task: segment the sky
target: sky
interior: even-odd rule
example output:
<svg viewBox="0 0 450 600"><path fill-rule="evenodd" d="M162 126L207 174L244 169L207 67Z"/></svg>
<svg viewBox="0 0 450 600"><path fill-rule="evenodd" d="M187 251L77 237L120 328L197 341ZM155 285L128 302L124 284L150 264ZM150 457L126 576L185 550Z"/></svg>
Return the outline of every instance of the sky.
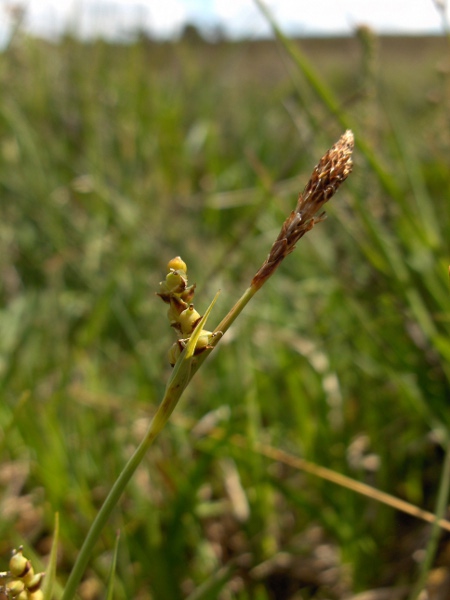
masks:
<svg viewBox="0 0 450 600"><path fill-rule="evenodd" d="M193 23L206 32L211 31L218 26L230 37L265 37L270 34L270 29L254 0L0 0L0 41L7 39L11 26L11 7L23 6L25 10L22 25L29 33L53 39L69 28L86 39L100 35L109 39L126 38L139 27L160 38L176 37L187 23ZM444 32L444 23L450 15L450 0L264 0L279 24L287 34L304 35L350 35L358 25L369 25L376 33L399 34L435 34Z"/></svg>

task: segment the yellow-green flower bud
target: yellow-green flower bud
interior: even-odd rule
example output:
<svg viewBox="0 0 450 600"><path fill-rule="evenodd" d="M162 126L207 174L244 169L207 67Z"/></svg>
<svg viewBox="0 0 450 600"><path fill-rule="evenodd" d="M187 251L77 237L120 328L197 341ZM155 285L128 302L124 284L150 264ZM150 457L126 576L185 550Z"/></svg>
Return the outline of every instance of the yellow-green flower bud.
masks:
<svg viewBox="0 0 450 600"><path fill-rule="evenodd" d="M213 333L207 330L201 330L194 352L194 356L196 356L208 349L214 348L211 344L212 339L218 336L222 337L223 333L221 331ZM189 337L185 339L180 339L175 342L170 349L168 354L169 362L173 367L189 341Z"/></svg>
<svg viewBox="0 0 450 600"><path fill-rule="evenodd" d="M182 334L186 336L190 336L194 330L197 324L201 318L201 315L194 309L194 305L192 304L179 315L180 330Z"/></svg>
<svg viewBox="0 0 450 600"><path fill-rule="evenodd" d="M185 275L187 272L187 267L186 263L182 260L180 256L177 256L169 261L167 266L168 270L172 270L172 269L176 271L179 270L183 271Z"/></svg>
<svg viewBox="0 0 450 600"><path fill-rule="evenodd" d="M182 272L176 271L171 270L166 276L165 282L167 287L170 292L174 293L178 293L182 292L185 288L187 283L187 279Z"/></svg>
<svg viewBox="0 0 450 600"><path fill-rule="evenodd" d="M8 597L16 598L20 593L24 591L25 587L25 584L20 580L15 579L7 583L6 583L5 587L8 595Z"/></svg>
<svg viewBox="0 0 450 600"><path fill-rule="evenodd" d="M172 367L175 365L181 353L184 348L184 342L181 340L179 340L173 344L169 350L168 355L169 362Z"/></svg>
<svg viewBox="0 0 450 600"><path fill-rule="evenodd" d="M44 576L44 572L33 574L31 569L23 579L23 580L29 592L34 592L41 588L40 587Z"/></svg>
<svg viewBox="0 0 450 600"><path fill-rule="evenodd" d="M41 589L35 591L34 592L28 593L27 600L42 600L44 599L44 595Z"/></svg>
<svg viewBox="0 0 450 600"><path fill-rule="evenodd" d="M181 326L179 322L179 318L181 313L188 308L188 304L175 295L170 296L170 307L167 314L170 322L171 326L177 328L175 329L181 330Z"/></svg>
<svg viewBox="0 0 450 600"><path fill-rule="evenodd" d="M212 332L206 330L202 330L200 333L195 349L194 354L195 355L199 354L205 350L211 347L210 345L211 337L213 336Z"/></svg>
<svg viewBox="0 0 450 600"><path fill-rule="evenodd" d="M20 594L13 599L15 600L29 600L30 596L29 592L27 590L23 590L23 591L19 593Z"/></svg>
<svg viewBox="0 0 450 600"><path fill-rule="evenodd" d="M190 286L186 287L186 289L180 294L180 298L184 300L184 301L188 303L193 299L195 292L196 285L195 283Z"/></svg>
<svg viewBox="0 0 450 600"><path fill-rule="evenodd" d="M14 550L9 564L9 568L13 577L23 577L32 569L31 564L26 557L23 556L21 546L18 550Z"/></svg>
<svg viewBox="0 0 450 600"><path fill-rule="evenodd" d="M172 271L167 274L166 279L159 284L160 290L158 294L164 301L168 302L169 300L168 296L172 294L181 294L185 289L187 284L187 280L181 272L176 271Z"/></svg>
<svg viewBox="0 0 450 600"><path fill-rule="evenodd" d="M223 333L221 332L212 333L212 332L203 329L200 333L196 346L194 353L195 356L201 353L205 350L213 348L211 344L212 339L218 336L222 337Z"/></svg>

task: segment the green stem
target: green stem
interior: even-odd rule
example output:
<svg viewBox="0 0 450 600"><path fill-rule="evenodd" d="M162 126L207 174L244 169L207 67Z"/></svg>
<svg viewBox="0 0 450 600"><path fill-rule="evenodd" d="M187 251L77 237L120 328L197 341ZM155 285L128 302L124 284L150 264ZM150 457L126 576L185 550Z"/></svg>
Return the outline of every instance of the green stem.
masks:
<svg viewBox="0 0 450 600"><path fill-rule="evenodd" d="M84 541L66 584L62 598L62 600L70 600L74 597L78 585L86 568L95 544L99 537L101 532L124 490L127 484L143 458L154 436L151 436L151 432L154 418L145 437L129 460L111 489L104 503L98 513Z"/></svg>
<svg viewBox="0 0 450 600"><path fill-rule="evenodd" d="M242 311L247 304L255 294L257 292L257 288L250 286L244 293L229 312L214 330L215 333L220 332L225 333L229 328Z"/></svg>
<svg viewBox="0 0 450 600"><path fill-rule="evenodd" d="M97 515L85 539L66 584L63 595L61 600L71 600L74 596L78 585L86 568L94 547L107 521L118 502L126 486L142 460L151 444L160 432L169 418L186 386L186 379L181 385L171 378L165 396L152 420L145 436L119 475Z"/></svg>

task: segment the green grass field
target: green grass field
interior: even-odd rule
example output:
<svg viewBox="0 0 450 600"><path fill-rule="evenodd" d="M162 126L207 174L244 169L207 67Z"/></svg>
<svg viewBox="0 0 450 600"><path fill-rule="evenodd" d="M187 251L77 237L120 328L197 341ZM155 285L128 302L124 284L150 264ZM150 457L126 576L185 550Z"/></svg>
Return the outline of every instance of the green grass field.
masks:
<svg viewBox="0 0 450 600"><path fill-rule="evenodd" d="M143 38L130 46L80 43L67 36L58 46L18 36L0 58L0 274L0 318L1 570L6 569L11 549L21 544L39 569L50 550L55 512L60 516L57 599L95 515L156 410L171 372L166 353L175 339L166 318L167 308L155 294L171 257L181 255L188 265L190 282L197 282L196 307L202 314L218 289L222 290L208 323L212 330L247 287L319 159L348 127L355 131L354 171L327 207L328 219L307 235L246 309L192 381L170 421L135 474L98 541L78 594L86 600L104 597L118 529L120 533L114 599L342 599L364 590L401 586L411 598L423 582L448 577L448 536L425 522L377 500L265 455L267 445L374 487L433 513L447 505L445 460L450 442L450 303L448 269L450 261L450 86L448 39L380 39L363 29L353 39L208 44L192 38L160 45Z"/></svg>

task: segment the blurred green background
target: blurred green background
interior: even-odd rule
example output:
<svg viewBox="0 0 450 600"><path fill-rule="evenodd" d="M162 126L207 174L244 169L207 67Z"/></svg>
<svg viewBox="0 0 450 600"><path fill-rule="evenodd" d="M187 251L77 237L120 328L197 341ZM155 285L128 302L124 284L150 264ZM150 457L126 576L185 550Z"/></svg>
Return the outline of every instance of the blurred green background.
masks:
<svg viewBox="0 0 450 600"><path fill-rule="evenodd" d="M374 486L433 512L450 425L449 399L450 112L449 43L445 38L379 38L363 27L351 39L206 43L190 28L177 43L157 43L143 37L129 46L96 41L87 45L67 36L57 45L18 36L0 56L0 303L1 556L20 544L43 558L48 552L56 510L61 518L59 577L62 584L93 519L117 475L142 436L171 373L166 354L175 337L166 318L166 307L155 294L170 259L179 254L188 264L190 283L197 282L195 306L202 314L219 288L222 292L208 325L213 328L247 287L319 159L348 126L355 132L354 172L327 207L328 219L308 234L248 307L192 382L174 416L136 474L103 535L79 593L83 599L102 598L117 530L121 530L115 598L161 599L202 598L244 599L343 598L361 590L415 582L419 557L429 538L430 526L348 490L271 461L251 450L256 442L264 442ZM232 441L236 432L249 441L245 452ZM446 564L445 537L434 567ZM215 425L226 432L220 442L209 435Z"/></svg>

